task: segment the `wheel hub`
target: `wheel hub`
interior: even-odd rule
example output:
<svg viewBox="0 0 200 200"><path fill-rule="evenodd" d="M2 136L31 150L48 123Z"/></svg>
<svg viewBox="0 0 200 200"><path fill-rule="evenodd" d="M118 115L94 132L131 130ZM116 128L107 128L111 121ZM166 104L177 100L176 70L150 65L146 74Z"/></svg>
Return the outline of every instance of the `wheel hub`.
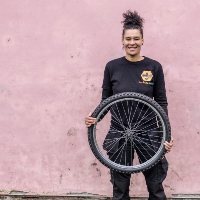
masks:
<svg viewBox="0 0 200 200"><path fill-rule="evenodd" d="M128 139L132 139L134 135L134 131L130 129L127 129L126 132L126 138Z"/></svg>

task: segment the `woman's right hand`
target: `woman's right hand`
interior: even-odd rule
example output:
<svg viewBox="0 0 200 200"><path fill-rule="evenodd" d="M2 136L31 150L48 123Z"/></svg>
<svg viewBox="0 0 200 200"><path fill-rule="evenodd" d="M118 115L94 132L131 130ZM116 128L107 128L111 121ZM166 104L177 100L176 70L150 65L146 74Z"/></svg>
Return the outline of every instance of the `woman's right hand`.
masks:
<svg viewBox="0 0 200 200"><path fill-rule="evenodd" d="M92 113L91 111L88 116L85 117L85 123L87 128L91 126L91 125L96 123L97 122L96 118L91 117Z"/></svg>

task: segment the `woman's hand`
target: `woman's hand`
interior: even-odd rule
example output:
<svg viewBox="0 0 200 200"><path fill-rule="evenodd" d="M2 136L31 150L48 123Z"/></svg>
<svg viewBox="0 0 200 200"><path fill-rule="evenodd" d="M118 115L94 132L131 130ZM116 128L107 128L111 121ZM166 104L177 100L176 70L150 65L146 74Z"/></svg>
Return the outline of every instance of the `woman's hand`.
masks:
<svg viewBox="0 0 200 200"><path fill-rule="evenodd" d="M165 148L167 151L168 154L170 152L173 145L173 141L174 141L173 137L171 135L171 140L169 144L166 140L164 144L165 146Z"/></svg>
<svg viewBox="0 0 200 200"><path fill-rule="evenodd" d="M96 118L93 118L91 117L92 113L91 111L88 116L85 117L85 123L87 128L91 126L91 125L96 123L97 122Z"/></svg>

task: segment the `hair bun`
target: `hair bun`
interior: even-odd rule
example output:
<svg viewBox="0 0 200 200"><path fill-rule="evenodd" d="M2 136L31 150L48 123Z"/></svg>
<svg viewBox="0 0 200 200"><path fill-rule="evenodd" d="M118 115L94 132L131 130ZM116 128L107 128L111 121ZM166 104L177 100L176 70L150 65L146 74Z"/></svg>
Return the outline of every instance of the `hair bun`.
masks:
<svg viewBox="0 0 200 200"><path fill-rule="evenodd" d="M143 28L144 19L139 16L137 12L137 11L132 12L129 10L125 13L123 13L124 20L122 21L123 25L123 29L124 28L127 26L131 25L135 25L140 27Z"/></svg>

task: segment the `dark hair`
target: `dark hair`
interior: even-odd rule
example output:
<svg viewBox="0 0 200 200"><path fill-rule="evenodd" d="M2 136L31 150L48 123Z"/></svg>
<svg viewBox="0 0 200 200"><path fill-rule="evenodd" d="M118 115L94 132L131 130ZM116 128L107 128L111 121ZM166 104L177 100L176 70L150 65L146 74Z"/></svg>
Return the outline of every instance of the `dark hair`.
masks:
<svg viewBox="0 0 200 200"><path fill-rule="evenodd" d="M129 10L125 13L123 13L123 16L124 20L120 23L123 23L123 29L122 38L124 37L125 31L125 30L130 29L136 29L140 30L140 32L142 36L143 39L143 27L144 19L139 16L137 12L137 11L132 12Z"/></svg>

